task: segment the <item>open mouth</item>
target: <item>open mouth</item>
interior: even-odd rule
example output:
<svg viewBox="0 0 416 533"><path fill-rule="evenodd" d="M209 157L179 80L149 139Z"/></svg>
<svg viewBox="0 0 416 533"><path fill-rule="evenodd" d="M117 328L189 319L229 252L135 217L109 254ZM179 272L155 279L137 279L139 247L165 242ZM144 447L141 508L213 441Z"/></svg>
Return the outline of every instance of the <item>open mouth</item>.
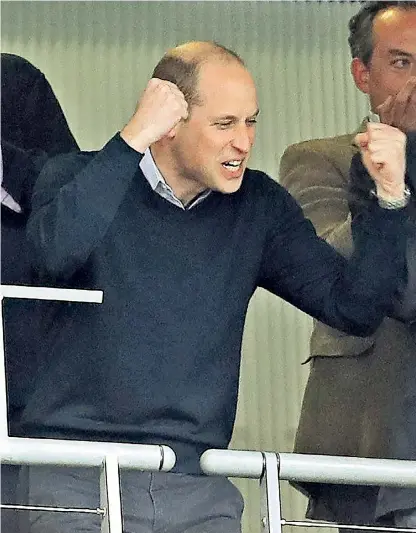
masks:
<svg viewBox="0 0 416 533"><path fill-rule="evenodd" d="M230 160L222 163L222 166L228 170L232 171L236 171L240 169L243 163L243 160Z"/></svg>

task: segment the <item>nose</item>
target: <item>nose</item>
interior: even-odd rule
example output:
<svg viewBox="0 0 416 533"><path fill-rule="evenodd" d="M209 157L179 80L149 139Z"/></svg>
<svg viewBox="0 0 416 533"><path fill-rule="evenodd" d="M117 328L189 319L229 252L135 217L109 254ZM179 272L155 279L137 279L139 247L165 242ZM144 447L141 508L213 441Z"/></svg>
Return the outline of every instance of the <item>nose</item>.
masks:
<svg viewBox="0 0 416 533"><path fill-rule="evenodd" d="M232 144L234 148L238 149L241 152L245 154L249 152L252 146L254 139L254 134L253 129L246 125L244 125L236 129Z"/></svg>

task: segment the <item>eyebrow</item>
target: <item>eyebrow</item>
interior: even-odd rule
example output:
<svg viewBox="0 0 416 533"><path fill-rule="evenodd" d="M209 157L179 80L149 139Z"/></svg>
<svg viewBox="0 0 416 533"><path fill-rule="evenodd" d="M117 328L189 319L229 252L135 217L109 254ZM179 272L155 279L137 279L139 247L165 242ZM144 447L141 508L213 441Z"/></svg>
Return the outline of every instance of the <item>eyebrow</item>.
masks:
<svg viewBox="0 0 416 533"><path fill-rule="evenodd" d="M389 52L390 55L399 55L411 58L414 57L413 54L410 53L400 49L390 49Z"/></svg>
<svg viewBox="0 0 416 533"><path fill-rule="evenodd" d="M212 118L213 123L214 122L217 121L226 120L233 121L238 120L238 117L234 115L224 115L226 116L221 116ZM248 119L255 118L259 115L260 111L258 108L252 115L250 115L247 117Z"/></svg>

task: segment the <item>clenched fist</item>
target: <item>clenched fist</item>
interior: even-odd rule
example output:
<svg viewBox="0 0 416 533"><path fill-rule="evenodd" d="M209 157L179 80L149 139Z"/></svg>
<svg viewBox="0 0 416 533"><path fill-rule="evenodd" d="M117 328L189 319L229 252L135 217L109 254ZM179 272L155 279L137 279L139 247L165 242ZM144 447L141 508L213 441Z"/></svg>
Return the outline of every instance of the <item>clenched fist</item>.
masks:
<svg viewBox="0 0 416 533"><path fill-rule="evenodd" d="M401 130L385 124L379 123L369 123L367 126L367 131L356 136L355 140L360 149L363 163L376 185L377 196L387 201L403 199L405 188L406 150L406 136Z"/></svg>
<svg viewBox="0 0 416 533"><path fill-rule="evenodd" d="M120 134L127 144L137 151L142 153L153 143L170 134L172 130L182 119L186 119L188 115L188 106L183 94L176 85L168 81L152 78L148 83L137 105L135 113L128 123L123 129Z"/></svg>

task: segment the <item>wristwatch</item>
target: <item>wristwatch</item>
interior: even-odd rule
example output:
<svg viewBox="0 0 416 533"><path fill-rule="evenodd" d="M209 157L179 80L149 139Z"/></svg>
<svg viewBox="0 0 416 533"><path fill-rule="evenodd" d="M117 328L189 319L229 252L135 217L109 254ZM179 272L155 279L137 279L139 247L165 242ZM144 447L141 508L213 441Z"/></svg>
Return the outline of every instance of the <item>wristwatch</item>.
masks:
<svg viewBox="0 0 416 533"><path fill-rule="evenodd" d="M401 209L407 206L410 200L411 194L410 190L406 185L404 192L403 197L399 199L387 200L381 197L378 197L374 190L374 194L377 198L378 203L380 207L384 209L395 210Z"/></svg>

